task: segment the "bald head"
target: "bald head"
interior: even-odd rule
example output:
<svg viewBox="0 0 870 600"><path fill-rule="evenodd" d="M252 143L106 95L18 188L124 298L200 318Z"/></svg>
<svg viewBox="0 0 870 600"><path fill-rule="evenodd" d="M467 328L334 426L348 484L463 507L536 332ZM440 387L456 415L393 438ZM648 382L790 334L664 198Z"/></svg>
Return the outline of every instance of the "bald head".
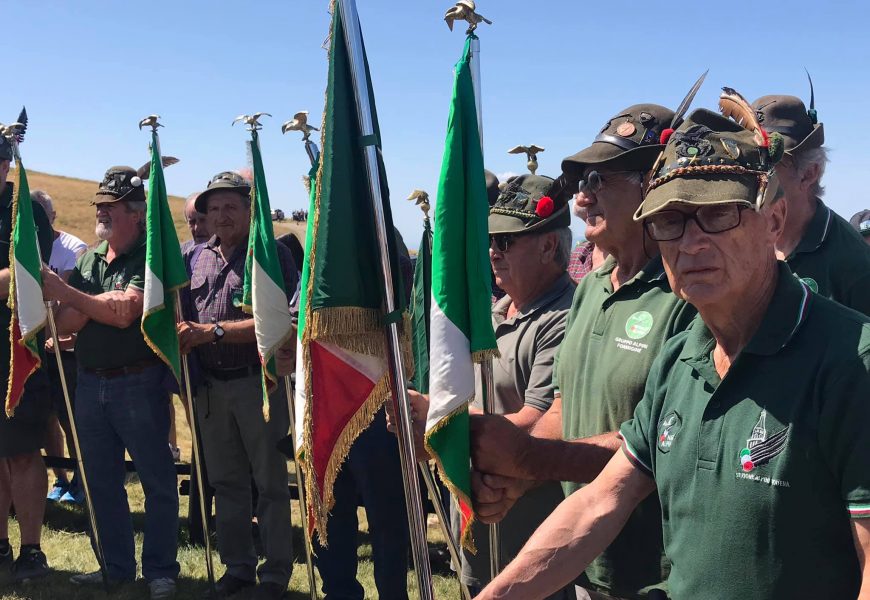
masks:
<svg viewBox="0 0 870 600"><path fill-rule="evenodd" d="M191 194L187 199L184 208L184 215L194 243L198 244L206 242L211 236L207 224L205 215L196 211L195 206L195 202L199 192Z"/></svg>

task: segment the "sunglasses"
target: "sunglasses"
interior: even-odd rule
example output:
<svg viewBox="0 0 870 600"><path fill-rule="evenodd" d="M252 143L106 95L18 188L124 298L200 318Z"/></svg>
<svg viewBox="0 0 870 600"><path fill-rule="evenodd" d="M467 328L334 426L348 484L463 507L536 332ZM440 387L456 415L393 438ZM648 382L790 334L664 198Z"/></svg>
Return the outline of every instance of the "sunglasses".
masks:
<svg viewBox="0 0 870 600"><path fill-rule="evenodd" d="M608 173L604 175L592 169L584 178L579 181L579 192L586 194L597 194L605 187L607 180L622 175L634 173L633 171L617 171Z"/></svg>
<svg viewBox="0 0 870 600"><path fill-rule="evenodd" d="M513 243L521 236L519 234L503 233L498 234L490 234L489 239L490 247L494 247L499 251L504 253L508 252Z"/></svg>
<svg viewBox="0 0 870 600"><path fill-rule="evenodd" d="M653 241L675 241L684 235L687 222L692 219L702 231L709 234L721 233L735 228L740 225L742 209L751 208L752 204L741 202L702 206L693 212L688 213L676 210L664 210L647 217L644 221L644 228Z"/></svg>

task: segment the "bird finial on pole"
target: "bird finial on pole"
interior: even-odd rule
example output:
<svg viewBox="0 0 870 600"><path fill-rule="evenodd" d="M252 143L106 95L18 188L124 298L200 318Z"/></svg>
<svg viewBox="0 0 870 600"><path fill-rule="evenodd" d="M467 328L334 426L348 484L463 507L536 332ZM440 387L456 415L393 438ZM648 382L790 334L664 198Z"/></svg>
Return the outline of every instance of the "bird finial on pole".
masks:
<svg viewBox="0 0 870 600"><path fill-rule="evenodd" d="M527 158L527 167L532 175L536 174L536 171L538 167L537 154L546 150L544 148L533 144L527 146L519 145L507 151L510 154L525 154Z"/></svg>
<svg viewBox="0 0 870 600"><path fill-rule="evenodd" d="M247 127L247 131L257 131L262 129L262 125L259 121L260 117L266 116L271 117L271 114L264 112L258 112L251 115L240 115L233 120L232 125L234 125L238 122L243 122Z"/></svg>
<svg viewBox="0 0 870 600"><path fill-rule="evenodd" d="M156 132L158 127L164 127L160 122L159 124L160 115L152 114L142 119L138 124L140 131L145 127L151 127L152 132Z"/></svg>
<svg viewBox="0 0 870 600"><path fill-rule="evenodd" d="M418 189L414 189L406 200L411 201L416 201L415 205L419 206L424 215L424 220L429 218L428 214L431 207L429 200L429 196L428 192Z"/></svg>
<svg viewBox="0 0 870 600"><path fill-rule="evenodd" d="M464 21L468 22L469 26L466 33L471 35L481 22L491 25L492 21L484 17L476 12L476 6L474 0L460 0L446 12L444 19L449 29L453 31L453 25L455 21Z"/></svg>

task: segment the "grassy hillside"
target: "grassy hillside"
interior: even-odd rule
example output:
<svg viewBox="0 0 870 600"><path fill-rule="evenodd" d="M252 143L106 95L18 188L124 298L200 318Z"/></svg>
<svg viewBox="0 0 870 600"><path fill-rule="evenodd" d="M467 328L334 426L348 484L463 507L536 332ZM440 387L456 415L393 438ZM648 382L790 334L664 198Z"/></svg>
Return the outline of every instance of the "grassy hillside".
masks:
<svg viewBox="0 0 870 600"><path fill-rule="evenodd" d="M95 218L95 208L90 204L98 187L98 182L55 175L28 170L28 180L31 190L44 190L52 197L57 215L55 227L73 234L90 244L96 241L94 234ZM183 215L184 198L170 195L169 201L179 238L182 242L190 238ZM293 232L303 239L305 234L305 224L287 221L273 224L276 235ZM17 181L17 175L13 169L9 176L9 181Z"/></svg>

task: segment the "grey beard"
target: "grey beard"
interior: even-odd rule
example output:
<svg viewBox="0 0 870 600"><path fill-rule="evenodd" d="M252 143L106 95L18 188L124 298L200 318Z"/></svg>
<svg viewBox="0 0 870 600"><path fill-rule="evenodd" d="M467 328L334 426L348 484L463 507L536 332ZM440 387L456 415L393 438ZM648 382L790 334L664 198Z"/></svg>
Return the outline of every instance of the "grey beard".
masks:
<svg viewBox="0 0 870 600"><path fill-rule="evenodd" d="M99 240L109 240L112 235L112 228L111 224L97 223L95 230L95 234Z"/></svg>

